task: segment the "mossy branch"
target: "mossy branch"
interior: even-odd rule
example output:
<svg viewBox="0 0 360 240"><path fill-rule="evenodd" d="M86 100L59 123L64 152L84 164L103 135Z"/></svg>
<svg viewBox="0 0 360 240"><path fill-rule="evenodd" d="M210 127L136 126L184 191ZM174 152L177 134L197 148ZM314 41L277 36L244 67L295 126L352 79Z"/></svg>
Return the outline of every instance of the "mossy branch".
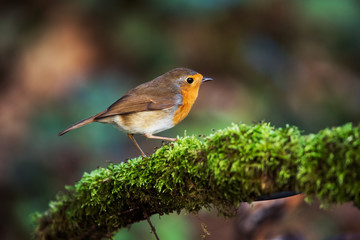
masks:
<svg viewBox="0 0 360 240"><path fill-rule="evenodd" d="M222 215L231 216L240 202L251 202L262 196L284 191L295 191L305 193L309 199L315 197L325 204L353 201L360 208L360 125L355 127L350 124L330 129L323 130L316 134L302 135L296 127L275 128L266 122L252 125L235 124L200 140L194 137L184 137L173 143L163 146L147 159L137 158L121 164L111 164L106 168L98 168L90 173L86 173L76 185L66 187L66 192L58 195L56 201L51 202L49 210L43 214L38 214L36 218L37 226L35 236L39 239L98 239L102 237L109 237L118 229L157 213L161 215L181 211L196 212L203 208L216 208Z"/></svg>

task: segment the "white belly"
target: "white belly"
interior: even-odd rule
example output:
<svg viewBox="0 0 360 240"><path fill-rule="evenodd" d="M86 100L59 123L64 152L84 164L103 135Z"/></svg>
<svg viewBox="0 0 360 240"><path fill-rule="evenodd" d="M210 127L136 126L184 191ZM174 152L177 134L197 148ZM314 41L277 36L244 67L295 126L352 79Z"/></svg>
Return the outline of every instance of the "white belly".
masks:
<svg viewBox="0 0 360 240"><path fill-rule="evenodd" d="M173 117L175 112L175 107L157 111L147 111L121 115L112 116L108 118L102 119L102 123L111 123L115 125L123 131L130 134L152 134L156 133L172 128L174 125L173 121Z"/></svg>

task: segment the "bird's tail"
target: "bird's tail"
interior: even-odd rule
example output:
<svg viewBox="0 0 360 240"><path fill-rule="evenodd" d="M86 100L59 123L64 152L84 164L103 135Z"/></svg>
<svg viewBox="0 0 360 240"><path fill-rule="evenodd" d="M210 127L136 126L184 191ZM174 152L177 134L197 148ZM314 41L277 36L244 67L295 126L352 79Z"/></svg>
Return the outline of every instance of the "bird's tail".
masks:
<svg viewBox="0 0 360 240"><path fill-rule="evenodd" d="M58 132L58 136L61 136L70 131L77 128L81 127L90 123L95 122L95 118L100 115L104 113L106 111L99 113L95 115L80 121L74 124L70 127L59 133Z"/></svg>

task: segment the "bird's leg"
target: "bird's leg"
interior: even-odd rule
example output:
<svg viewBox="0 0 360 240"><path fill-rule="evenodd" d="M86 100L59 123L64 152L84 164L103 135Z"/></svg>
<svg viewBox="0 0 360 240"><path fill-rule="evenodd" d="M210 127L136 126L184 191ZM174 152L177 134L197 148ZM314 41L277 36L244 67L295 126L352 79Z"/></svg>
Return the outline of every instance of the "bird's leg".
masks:
<svg viewBox="0 0 360 240"><path fill-rule="evenodd" d="M128 134L128 136L131 140L136 146L139 150L141 153L143 157L148 157L146 155L140 147L133 136L133 134Z"/></svg>
<svg viewBox="0 0 360 240"><path fill-rule="evenodd" d="M150 139L157 139L169 141L175 141L178 139L174 138L171 138L159 136L155 136L151 134L144 134L145 136L146 137Z"/></svg>

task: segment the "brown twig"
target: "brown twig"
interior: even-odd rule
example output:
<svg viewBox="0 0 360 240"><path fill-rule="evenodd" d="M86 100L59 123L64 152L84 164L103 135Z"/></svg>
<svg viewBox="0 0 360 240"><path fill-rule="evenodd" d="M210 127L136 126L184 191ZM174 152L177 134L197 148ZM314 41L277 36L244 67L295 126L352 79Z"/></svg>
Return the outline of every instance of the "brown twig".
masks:
<svg viewBox="0 0 360 240"><path fill-rule="evenodd" d="M160 240L156 232L156 230L151 221L150 218L147 213L145 209L144 211L144 216L149 224L151 228L151 230L155 236L157 240Z"/></svg>

